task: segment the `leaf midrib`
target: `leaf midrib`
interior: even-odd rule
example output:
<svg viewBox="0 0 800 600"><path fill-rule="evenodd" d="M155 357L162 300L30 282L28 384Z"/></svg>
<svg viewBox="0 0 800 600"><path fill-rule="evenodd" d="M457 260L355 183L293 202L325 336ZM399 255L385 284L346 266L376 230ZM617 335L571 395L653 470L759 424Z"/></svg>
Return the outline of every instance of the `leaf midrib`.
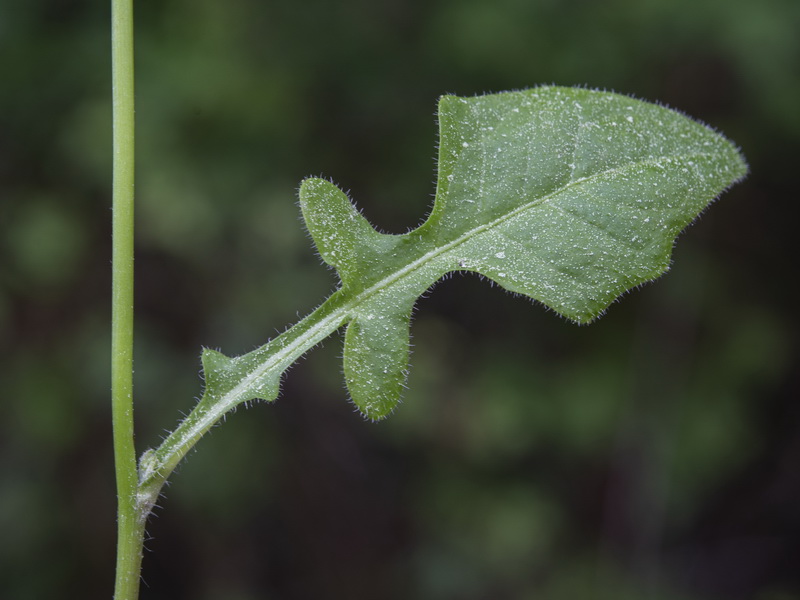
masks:
<svg viewBox="0 0 800 600"><path fill-rule="evenodd" d="M220 399L208 412L220 416L239 402L237 398L243 396L252 385L266 374L283 363L289 364L355 316L356 309L378 293L410 275L421 267L481 234L500 225L522 213L545 203L574 187L624 173L630 170L647 166L656 166L660 161L668 159L707 159L713 156L707 152L682 155L663 155L629 163L621 167L614 167L568 182L559 188L534 200L516 208L488 223L469 229L453 240L428 252L359 293L309 327L307 331L285 346L269 356ZM417 229L404 235L413 236L426 227L426 222ZM344 293L341 287L320 308L334 299L337 294ZM313 311L306 319L313 319L317 311ZM291 334L293 327L281 335ZM247 358L247 354L238 359Z"/></svg>
<svg viewBox="0 0 800 600"><path fill-rule="evenodd" d="M356 305L361 303L384 288L389 286L418 268L482 233L498 226L524 212L549 201L573 187L599 180L607 176L611 176L623 173L629 169L647 166L655 166L659 161L667 159L690 159L711 158L710 153L695 153L684 155L665 155L627 164L621 168L617 167L598 172L575 180L571 180L556 190L514 209L486 224L480 225L466 231L454 240L432 250L381 280L355 297ZM409 236L414 235L427 225L423 224L418 229L403 235ZM593 225L587 221L584 221L588 225ZM572 216L579 218L576 214Z"/></svg>

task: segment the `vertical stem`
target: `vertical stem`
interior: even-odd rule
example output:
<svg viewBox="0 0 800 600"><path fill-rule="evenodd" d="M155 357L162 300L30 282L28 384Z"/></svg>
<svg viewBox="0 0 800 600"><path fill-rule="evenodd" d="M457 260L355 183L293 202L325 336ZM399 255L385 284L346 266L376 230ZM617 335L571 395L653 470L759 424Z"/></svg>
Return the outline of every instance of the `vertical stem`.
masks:
<svg viewBox="0 0 800 600"><path fill-rule="evenodd" d="M133 277L134 153L134 75L133 52L133 0L112 0L112 87L113 109L113 187L112 314L112 351L111 362L112 392L112 418L118 503L118 524L117 569L115 591L115 600L135 600L138 596L145 517L137 508L138 475L134 442L132 381L133 365Z"/></svg>

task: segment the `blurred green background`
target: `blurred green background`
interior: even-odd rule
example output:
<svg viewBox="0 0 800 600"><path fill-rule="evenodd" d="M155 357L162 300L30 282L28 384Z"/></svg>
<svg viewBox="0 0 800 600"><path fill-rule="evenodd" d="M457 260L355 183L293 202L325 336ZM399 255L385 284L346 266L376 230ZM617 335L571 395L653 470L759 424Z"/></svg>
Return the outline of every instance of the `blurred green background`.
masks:
<svg viewBox="0 0 800 600"><path fill-rule="evenodd" d="M291 370L278 403L239 410L202 442L174 477L149 528L142 599L395 599L444 600L523 599L787 600L800 598L800 410L798 392L796 283L797 162L800 155L800 3L795 0L427 0L257 1L167 0L137 3L137 149L138 163L136 412L139 451L156 444L200 391L198 350L205 345L233 354L248 351L315 307L335 287L334 275L319 264L297 216L296 189L303 176L324 174L344 186L381 230L400 233L421 222L432 199L436 136L434 105L440 93L472 94L551 83L611 89L671 105L718 128L742 147L753 172L680 237L671 274L628 295L591 327L578 327L468 276L440 283L416 311L410 389L397 414L379 425L362 421L345 399L336 337ZM77 0L3 0L0 13L0 594L7 599L109 598L113 581L115 502L109 426L110 135L108 3Z"/></svg>

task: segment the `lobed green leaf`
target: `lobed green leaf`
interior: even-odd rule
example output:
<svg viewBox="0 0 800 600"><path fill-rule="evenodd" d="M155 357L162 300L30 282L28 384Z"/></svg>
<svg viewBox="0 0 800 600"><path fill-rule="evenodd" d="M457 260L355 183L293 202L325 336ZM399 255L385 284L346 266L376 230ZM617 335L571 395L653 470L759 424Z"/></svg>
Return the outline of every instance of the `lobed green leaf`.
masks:
<svg viewBox="0 0 800 600"><path fill-rule="evenodd" d="M258 398L272 401L279 393L280 376L298 357L344 325L344 373L352 400L366 417L377 420L389 414L399 402L408 367L409 325L414 302L439 279L452 271L469 271L485 276L507 290L530 297L572 321L585 324L599 316L622 293L667 271L675 237L727 187L744 177L748 169L739 151L721 135L675 111L620 95L583 89L540 87L524 91L465 98L444 95L438 106L440 137L436 196L430 215L420 227L401 235L379 234L335 185L318 177L305 180L300 186L300 203L305 223L323 260L337 271L342 286L312 314L259 349L235 359L207 349L202 356L207 390L195 409L143 466L143 482L164 477L201 435L235 405Z"/></svg>
<svg viewBox="0 0 800 600"><path fill-rule="evenodd" d="M355 404L371 418L385 416L397 404L407 367L409 320L415 299L449 271L471 271L484 275L509 291L529 296L575 322L586 323L597 317L622 293L667 271L675 237L724 189L745 175L746 166L736 147L716 132L672 110L616 94L579 89L543 88L471 98L444 96L439 103L440 145L438 182L433 211L421 227L402 235L378 234L334 185L321 179L307 179L299 190L304 218L323 259L338 270L343 289L361 298L349 314L344 357L346 381Z"/></svg>

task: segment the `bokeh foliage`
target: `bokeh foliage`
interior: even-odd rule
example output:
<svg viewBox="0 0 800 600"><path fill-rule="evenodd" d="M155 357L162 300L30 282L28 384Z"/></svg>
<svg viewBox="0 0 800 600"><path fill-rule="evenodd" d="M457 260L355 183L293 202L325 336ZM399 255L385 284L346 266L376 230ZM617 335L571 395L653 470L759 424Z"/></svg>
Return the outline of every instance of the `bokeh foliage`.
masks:
<svg viewBox="0 0 800 600"><path fill-rule="evenodd" d="M354 193L368 217L386 231L401 232L419 223L429 206L436 130L432 112L442 92L464 95L550 83L606 88L669 104L721 129L743 147L753 174L680 238L669 276L630 295L592 327L578 327L466 276L445 281L417 306L409 393L395 416L379 425L364 423L344 401L337 340L331 340L290 373L279 403L240 411L210 435L176 476L150 529L142 598L414 598L427 599L538 598L787 599L800 597L800 471L796 304L788 290L795 271L793 166L800 148L800 5L794 0L608 0L472 0L324 2L175 0L137 3L138 245L136 385L139 450L154 444L199 391L198 358L201 345L242 353L317 305L335 285L334 275L319 264L298 219L294 192L303 176L324 174ZM4 418L0 422L0 593L11 598L108 595L112 585L114 516L107 378L110 151L108 7L79 0L6 0L0 6L0 383Z"/></svg>

